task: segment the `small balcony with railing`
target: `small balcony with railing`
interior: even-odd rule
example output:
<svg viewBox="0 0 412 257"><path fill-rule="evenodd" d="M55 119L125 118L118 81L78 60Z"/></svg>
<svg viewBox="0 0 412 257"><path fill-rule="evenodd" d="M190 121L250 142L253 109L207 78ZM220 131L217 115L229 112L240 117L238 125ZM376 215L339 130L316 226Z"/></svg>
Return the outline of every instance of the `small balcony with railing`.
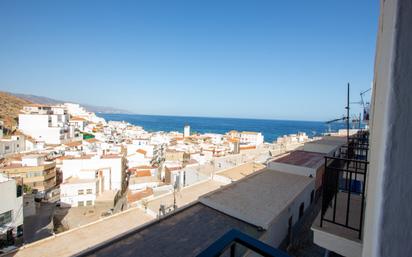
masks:
<svg viewBox="0 0 412 257"><path fill-rule="evenodd" d="M261 241L250 236L235 229L232 229L217 240L207 248L197 255L197 257L211 257L228 256L232 257L239 256L250 256L250 254L256 254L252 256L279 257L289 257L289 255L282 251L272 247L266 244Z"/></svg>
<svg viewBox="0 0 412 257"><path fill-rule="evenodd" d="M329 156L325 157L325 171L323 179L322 192L322 207L320 213L312 226L314 233L314 242L326 249L345 256L361 256L362 248L362 237L366 198L365 191L365 187L367 179L368 163L368 136L367 132L362 132L349 139L348 144L342 147L338 156Z"/></svg>

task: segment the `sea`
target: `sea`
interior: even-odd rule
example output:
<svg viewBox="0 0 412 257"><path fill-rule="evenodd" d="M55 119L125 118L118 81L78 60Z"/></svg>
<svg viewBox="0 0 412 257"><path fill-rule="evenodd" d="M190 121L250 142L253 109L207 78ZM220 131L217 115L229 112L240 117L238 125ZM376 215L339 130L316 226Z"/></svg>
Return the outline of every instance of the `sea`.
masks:
<svg viewBox="0 0 412 257"><path fill-rule="evenodd" d="M169 132L170 131L176 131L183 132L184 125L190 125L192 133L215 133L224 134L230 130L247 131L252 131L261 132L264 136L265 142L271 143L281 136L300 132L304 132L310 137L322 135L323 133L340 129L346 128L346 123L340 122L330 124L330 126L324 122L318 121L273 120L261 119L226 118L202 117L170 116L152 115L128 114L112 114L98 113L97 115L103 118L107 121L124 121L137 126L142 126L145 130L150 132L161 131Z"/></svg>

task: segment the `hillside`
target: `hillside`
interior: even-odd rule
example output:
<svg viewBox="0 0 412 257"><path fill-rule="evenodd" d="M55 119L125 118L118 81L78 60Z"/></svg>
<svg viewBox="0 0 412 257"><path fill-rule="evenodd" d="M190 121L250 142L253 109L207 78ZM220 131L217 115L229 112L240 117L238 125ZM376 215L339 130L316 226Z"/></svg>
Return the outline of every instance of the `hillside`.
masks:
<svg viewBox="0 0 412 257"><path fill-rule="evenodd" d="M10 131L14 129L17 125L17 121L19 112L22 108L25 105L33 103L29 101L4 92L0 92L0 120L4 121L4 126L6 130Z"/></svg>
<svg viewBox="0 0 412 257"><path fill-rule="evenodd" d="M58 100L46 97L27 94L13 93L9 93L11 94L22 99L24 99L37 104L42 104L51 105L62 104L66 102L72 102L70 101L66 101ZM114 114L118 113L123 114L131 114L131 112L127 110L124 110L111 107L103 106L97 106L78 103L82 106L87 110L91 112L100 113L109 113Z"/></svg>

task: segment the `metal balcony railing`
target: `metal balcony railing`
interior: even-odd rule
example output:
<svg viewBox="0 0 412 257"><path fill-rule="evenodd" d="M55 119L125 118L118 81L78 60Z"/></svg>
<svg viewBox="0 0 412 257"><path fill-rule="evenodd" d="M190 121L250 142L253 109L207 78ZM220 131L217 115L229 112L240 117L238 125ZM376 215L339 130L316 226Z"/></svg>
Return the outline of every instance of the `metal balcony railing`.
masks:
<svg viewBox="0 0 412 257"><path fill-rule="evenodd" d="M235 229L232 229L220 238L199 254L198 253L197 257L215 257L224 255L228 249L231 257L237 256L236 246L239 244L246 248L263 256L270 257L290 257L287 254L262 242L239 231Z"/></svg>
<svg viewBox="0 0 412 257"><path fill-rule="evenodd" d="M368 155L368 147L367 135L359 134L355 137L351 137L348 145L342 147L339 156L335 157L325 157L325 171L323 179L323 186L322 205L320 227L326 222L332 223L358 232L358 238L361 239L362 233L365 202L365 189L367 174L368 163L367 159Z"/></svg>

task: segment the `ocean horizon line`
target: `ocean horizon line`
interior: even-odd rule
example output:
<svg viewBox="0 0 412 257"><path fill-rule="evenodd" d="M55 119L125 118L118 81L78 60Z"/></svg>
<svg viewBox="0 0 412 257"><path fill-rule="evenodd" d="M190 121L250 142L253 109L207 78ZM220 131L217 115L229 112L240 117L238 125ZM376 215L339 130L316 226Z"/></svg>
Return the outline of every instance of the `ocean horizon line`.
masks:
<svg viewBox="0 0 412 257"><path fill-rule="evenodd" d="M278 121L299 122L305 122L322 123L326 123L326 121L322 120L303 120L295 119L284 119L278 118L280 119L272 118L253 118L245 117L247 118L239 117L234 117L212 116L200 116L184 115L180 115L158 114L152 114L130 113L126 113L100 112L96 112L97 115L101 114L104 115L119 115L132 116L136 115L143 116L150 116L165 117L169 117L190 118L199 118L220 119L226 119L247 120L252 120L273 121Z"/></svg>

